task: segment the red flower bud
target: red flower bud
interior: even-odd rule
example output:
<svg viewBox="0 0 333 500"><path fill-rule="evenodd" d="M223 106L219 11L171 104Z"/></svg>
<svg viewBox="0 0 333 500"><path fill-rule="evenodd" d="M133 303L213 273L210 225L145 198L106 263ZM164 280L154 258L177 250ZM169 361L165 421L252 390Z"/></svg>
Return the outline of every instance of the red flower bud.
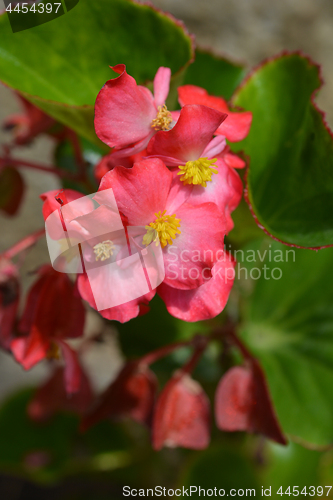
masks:
<svg viewBox="0 0 333 500"><path fill-rule="evenodd" d="M283 434L277 419L270 397L269 392L263 371L256 361L252 359L247 366L237 366L232 368L224 375L220 381L216 392L215 401L215 415L218 428L224 431L238 431L257 432L281 444L288 444Z"/></svg>
<svg viewBox="0 0 333 500"><path fill-rule="evenodd" d="M167 384L163 390L157 402L153 420L153 446L155 450L160 450L163 446L174 447L179 446L192 449L203 449L208 446L210 438L210 406L209 401L201 386L188 375L180 372L173 377Z"/></svg>
<svg viewBox="0 0 333 500"><path fill-rule="evenodd" d="M151 419L157 388L157 381L153 372L146 366L134 362L125 365L115 380L101 396L99 403L92 413L85 418L82 423L81 428L84 431L101 420L111 417L130 417L138 422L150 425Z"/></svg>

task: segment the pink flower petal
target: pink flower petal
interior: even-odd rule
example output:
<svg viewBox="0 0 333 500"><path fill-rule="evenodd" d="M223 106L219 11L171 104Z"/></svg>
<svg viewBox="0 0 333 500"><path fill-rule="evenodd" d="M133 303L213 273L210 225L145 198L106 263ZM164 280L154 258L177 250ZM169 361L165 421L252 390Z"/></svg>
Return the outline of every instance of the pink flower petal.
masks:
<svg viewBox="0 0 333 500"><path fill-rule="evenodd" d="M197 206L199 204L210 201L216 204L221 211L221 212L225 214L227 221L226 233L229 233L234 226L230 214L238 205L242 197L243 191L243 184L238 174L233 169L229 168L221 158L218 158L217 162L216 162L218 173L212 176L212 181L208 182L206 188L199 186L194 186L190 195L187 200L187 203Z"/></svg>
<svg viewBox="0 0 333 500"><path fill-rule="evenodd" d="M204 283L207 276L207 268L210 269L215 261L215 253L223 247L226 223L223 215L214 203L205 203L195 207L185 202L176 212L176 217L180 219L180 228L181 234L177 235L172 245L167 245L163 250L165 269L165 278L164 282L172 287L187 290L196 288Z"/></svg>
<svg viewBox="0 0 333 500"><path fill-rule="evenodd" d="M117 149L125 148L145 139L151 132L151 122L156 116L156 108L152 94L146 88L137 85L135 79L127 74L125 65L118 65L112 68L116 73L121 73L120 76L107 82L98 94L95 105L95 129L99 138L108 145Z"/></svg>
<svg viewBox="0 0 333 500"><path fill-rule="evenodd" d="M179 119L173 128L168 131L160 131L155 134L148 145L147 150L148 156L158 157L165 160L166 165L170 166L179 165L184 165L187 161L196 160L201 157L204 150L212 139L215 132L227 115L207 107L199 105L190 105L185 107L181 110ZM169 158L174 159L171 164Z"/></svg>
<svg viewBox="0 0 333 500"><path fill-rule="evenodd" d="M105 189L112 188L120 212L127 216L129 225L139 226L143 226L151 222L156 219L155 213L164 209L172 181L172 174L166 167L161 160L150 158L134 164L133 169L127 169L123 167L116 167L105 175L102 180L99 188L99 192Z"/></svg>
<svg viewBox="0 0 333 500"><path fill-rule="evenodd" d="M154 98L156 106L160 106L164 105L168 95L169 91L170 84L171 72L170 68L164 67L160 67L157 72L154 79Z"/></svg>
<svg viewBox="0 0 333 500"><path fill-rule="evenodd" d="M188 375L175 375L165 386L157 402L153 422L152 440L154 449L159 451L163 446L174 447L179 446L191 449L203 449L208 446L210 439L210 405L208 397L198 382L194 380Z"/></svg>
<svg viewBox="0 0 333 500"><path fill-rule="evenodd" d="M216 133L225 136L230 142L237 142L243 140L248 135L252 120L252 112L230 112L227 103L223 98L209 95L205 89L192 85L185 85L178 88L179 101L182 106L193 104L199 104L204 105L228 114L228 118L219 127Z"/></svg>
<svg viewBox="0 0 333 500"><path fill-rule="evenodd" d="M226 141L225 137L221 136L215 136L209 143L205 149L202 154L202 157L206 157L209 159L211 159L222 153L226 146Z"/></svg>
<svg viewBox="0 0 333 500"><path fill-rule="evenodd" d="M172 315L182 320L192 322L205 320L213 318L222 312L227 302L234 280L234 264L225 253L221 250L219 257L221 259L215 263L211 271L211 276L204 284L197 288L192 290L181 290L172 288L164 283L159 286L158 293L165 302L168 312ZM208 268L204 276L209 277L210 272Z"/></svg>
<svg viewBox="0 0 333 500"><path fill-rule="evenodd" d="M241 158L237 155L231 152L229 152L222 155L225 162L229 167L239 169L243 168L246 166L246 162Z"/></svg>

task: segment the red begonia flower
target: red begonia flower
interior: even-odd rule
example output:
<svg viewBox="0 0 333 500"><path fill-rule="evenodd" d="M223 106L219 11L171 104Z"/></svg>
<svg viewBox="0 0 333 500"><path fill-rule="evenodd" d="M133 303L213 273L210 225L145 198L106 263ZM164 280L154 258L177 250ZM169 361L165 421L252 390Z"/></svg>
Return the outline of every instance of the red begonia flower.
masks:
<svg viewBox="0 0 333 500"><path fill-rule="evenodd" d="M259 433L281 444L288 444L282 432L275 413L269 393L264 373L256 360L252 360L245 366L237 366L230 369L222 378L217 389L215 399L215 414L217 426L222 430L227 431L243 431Z"/></svg>
<svg viewBox="0 0 333 500"><path fill-rule="evenodd" d="M217 110L228 115L227 119L219 126L215 133L224 136L231 142L237 142L243 140L248 134L251 126L252 118L252 113L248 111L242 112L232 112L230 111L226 102L223 98L209 95L205 89L194 85L185 85L178 88L179 101L181 106L192 104L201 104Z"/></svg>
<svg viewBox="0 0 333 500"><path fill-rule="evenodd" d="M119 64L111 68L121 76L106 82L97 97L95 105L95 129L99 138L110 147L115 149L118 155L123 157L135 154L144 149L157 130L168 130L172 123L172 116L165 106L165 101L168 95L171 72L169 68L160 67L156 74L154 81L154 95L145 87L138 85L133 77L127 74L125 64Z"/></svg>
<svg viewBox="0 0 333 500"><path fill-rule="evenodd" d="M15 143L18 145L25 145L32 141L35 137L41 133L46 132L56 123L54 119L47 115L41 110L17 93L16 94L20 101L24 110L24 114L17 114L7 117L3 124L4 128L7 130L13 130Z"/></svg>
<svg viewBox="0 0 333 500"><path fill-rule="evenodd" d="M226 235L233 229L234 225L231 214L237 207L241 200L243 192L243 184L238 174L234 169L229 167L225 161L225 157L221 154L216 160L215 164L217 168L217 174L212 176L211 182L207 182L206 188L201 185L184 185L182 190L188 190L190 193L187 202L194 206L207 202L212 202L216 204L220 210L225 215L226 221ZM177 175L175 171L173 172Z"/></svg>
<svg viewBox="0 0 333 500"><path fill-rule="evenodd" d="M142 247L149 242L150 235L155 229L161 242L165 268L165 283L173 287L183 289L191 289L196 288L206 282L203 273L206 268L214 265L216 252L222 248L226 227L225 217L214 203L204 203L193 206L187 202L188 193L178 188L179 180L175 179L171 171L158 159L147 159L133 165L133 169L127 169L123 167L116 167L104 176L99 187L99 192L105 189L112 188L120 212L126 217L129 226L146 226L147 232L145 237L137 240L137 244ZM181 255L185 250L190 256L187 262L182 260ZM98 194L93 198L98 201Z"/></svg>
<svg viewBox="0 0 333 500"><path fill-rule="evenodd" d="M100 421L107 418L120 418L129 417L140 423L150 426L152 413L157 391L157 380L154 373L145 365L141 365L136 362L132 362L125 365L116 378L102 395L98 404L91 414L86 416L81 425L81 429L85 430Z"/></svg>
<svg viewBox="0 0 333 500"><path fill-rule="evenodd" d="M94 397L90 382L84 371L80 367L80 383L78 391L76 393L68 395L64 383L65 374L63 367L56 367L51 376L42 386L38 388L32 399L29 403L27 410L29 417L33 420L38 422L47 420L58 412L67 412L76 414L81 416L85 414L91 405Z"/></svg>
<svg viewBox="0 0 333 500"><path fill-rule="evenodd" d="M235 263L226 252L221 251L218 255L218 259L210 271L207 267L206 274L206 282L198 288L193 290L181 290L173 288L163 283L158 288L158 293L164 301L168 311L171 315L188 322L207 320L213 318L222 312L227 302L234 280L235 274L234 269Z"/></svg>
<svg viewBox="0 0 333 500"><path fill-rule="evenodd" d="M203 449L208 446L210 439L210 403L202 387L187 374L183 374L180 372L172 377L172 379L167 383L159 397L154 411L152 436L153 446L155 450L160 450L163 446L172 447L178 446L191 449Z"/></svg>
<svg viewBox="0 0 333 500"><path fill-rule="evenodd" d="M189 162L193 162L206 157L210 159L219 154L224 148L226 144L224 138L220 137L212 138L220 124L226 119L227 115L206 106L198 105L188 105L181 110L179 118L174 127L168 131L158 131L148 144L147 151L147 155L162 159L167 166L184 166Z"/></svg>
<svg viewBox="0 0 333 500"><path fill-rule="evenodd" d="M11 348L15 358L25 369L29 369L43 359L48 358L59 358L59 349L61 349L65 362L65 376L66 388L68 392L76 392L80 384L80 370L75 351L68 346L63 339L79 337L83 332L85 313L81 298L67 275L59 273L50 266L44 265L38 272L39 277L30 290L19 326L19 330L23 335L11 341Z"/></svg>
<svg viewBox="0 0 333 500"><path fill-rule="evenodd" d="M14 336L14 331L19 301L19 289L18 272L16 266L10 261L0 256L0 346L5 349L9 349L12 340Z"/></svg>

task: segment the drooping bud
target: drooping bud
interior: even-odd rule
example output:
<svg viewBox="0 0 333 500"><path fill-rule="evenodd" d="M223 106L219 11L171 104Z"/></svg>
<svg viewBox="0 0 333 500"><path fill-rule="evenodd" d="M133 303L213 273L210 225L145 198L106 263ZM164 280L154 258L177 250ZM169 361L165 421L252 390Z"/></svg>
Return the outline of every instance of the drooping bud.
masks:
<svg viewBox="0 0 333 500"><path fill-rule="evenodd" d="M210 439L210 406L208 398L199 383L193 380L190 375L179 372L167 384L163 390L157 402L153 420L153 432L152 437L154 450L160 450L163 446L172 447L178 446L191 449L203 449L207 447Z"/></svg>
<svg viewBox="0 0 333 500"><path fill-rule="evenodd" d="M216 392L215 401L215 417L218 428L224 431L243 431L259 433L281 444L288 444L283 434L273 407L268 388L263 371L255 360L251 360L246 366L237 366L230 369L221 379Z"/></svg>
<svg viewBox="0 0 333 500"><path fill-rule="evenodd" d="M149 426L151 422L151 418L157 390L157 381L153 372L145 365L134 362L125 365L117 377L102 395L96 408L83 421L80 429L84 431L101 420L108 418L118 418L129 417L138 422Z"/></svg>

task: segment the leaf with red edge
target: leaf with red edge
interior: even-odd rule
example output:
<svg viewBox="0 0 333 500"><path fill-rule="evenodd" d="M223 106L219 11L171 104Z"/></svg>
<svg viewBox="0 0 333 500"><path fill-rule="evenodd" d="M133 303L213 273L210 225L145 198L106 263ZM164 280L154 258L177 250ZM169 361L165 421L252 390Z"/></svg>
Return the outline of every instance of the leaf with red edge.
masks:
<svg viewBox="0 0 333 500"><path fill-rule="evenodd" d="M82 421L81 428L84 431L101 420L112 417L114 418L129 417L143 424L150 425L153 408L155 401L157 386L157 380L153 372L146 366L133 362L125 365L115 380L101 397L97 407Z"/></svg>
<svg viewBox="0 0 333 500"><path fill-rule="evenodd" d="M181 22L147 4L124 0L101 0L95 1L81 0L73 12L59 17L56 21L42 24L31 29L18 32L13 35L6 11L0 15L0 79L50 116L73 129L82 136L94 142L100 143L95 134L93 123L96 96L106 81L115 76L109 67L121 63L126 63L128 71L140 85L152 80L159 66L170 67L173 75L177 75L184 70L192 59L194 54L192 39Z"/></svg>
<svg viewBox="0 0 333 500"><path fill-rule="evenodd" d="M253 121L249 135L244 141L238 144L250 157L250 165L247 178L248 201L259 226L275 238L285 243L309 248L333 245L333 137L324 120L323 116L314 103L313 98L321 85L321 81L318 67L307 58L296 53L282 55L266 62L254 71L236 93L233 99L233 103L253 112Z"/></svg>
<svg viewBox="0 0 333 500"><path fill-rule="evenodd" d="M245 291L247 305L240 330L242 338L264 370L275 409L283 430L291 440L309 445L313 448L331 445L333 441L333 397L332 393L333 371L333 298L332 276L333 248L327 248L318 252L302 249L290 249L276 242L266 239L267 253L261 245L264 261L252 264L260 273L251 296ZM251 244L252 249L258 248L255 244Z"/></svg>
<svg viewBox="0 0 333 500"><path fill-rule="evenodd" d="M153 446L155 450L160 450L163 446L174 447L178 446L191 449L203 449L208 446L210 439L210 403L202 387L187 374L180 373L175 375L167 384L163 390L157 402L153 420L153 435L152 433Z"/></svg>
<svg viewBox="0 0 333 500"><path fill-rule="evenodd" d="M18 170L12 167L5 167L0 170L0 210L3 210L6 214L11 216L15 215L18 211L20 207L25 189L24 181L21 175Z"/></svg>
<svg viewBox="0 0 333 500"><path fill-rule="evenodd" d="M257 432L281 444L288 443L283 435L272 404L264 374L258 363L253 359L248 365L233 367L223 376L219 383L215 397L215 415L218 428L225 431L238 431Z"/></svg>

